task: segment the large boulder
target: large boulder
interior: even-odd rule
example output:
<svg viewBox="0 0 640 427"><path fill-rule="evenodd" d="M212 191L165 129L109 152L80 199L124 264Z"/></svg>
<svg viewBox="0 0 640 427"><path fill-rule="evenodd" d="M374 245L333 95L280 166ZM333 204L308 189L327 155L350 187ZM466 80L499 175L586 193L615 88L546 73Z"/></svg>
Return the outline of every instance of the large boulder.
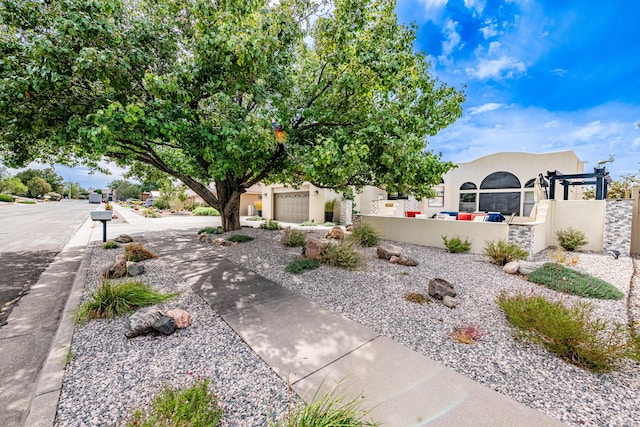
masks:
<svg viewBox="0 0 640 427"><path fill-rule="evenodd" d="M457 294L452 284L443 279L438 278L434 278L429 281L428 290L429 295L437 299L442 300L445 296L449 296L455 298Z"/></svg>
<svg viewBox="0 0 640 427"><path fill-rule="evenodd" d="M109 279L121 278L127 276L127 262L125 258L124 254L118 254L114 264L103 271L103 277Z"/></svg>
<svg viewBox="0 0 640 427"><path fill-rule="evenodd" d="M173 318L164 315L161 311L154 307L146 307L140 309L134 313L125 320L125 335L127 338L131 338L150 333L157 332L169 335L175 331L175 323Z"/></svg>
<svg viewBox="0 0 640 427"><path fill-rule="evenodd" d="M408 266L416 266L418 265L418 261L412 257L405 255L400 255L398 258L397 262L399 265Z"/></svg>
<svg viewBox="0 0 640 427"><path fill-rule="evenodd" d="M518 272L520 265L521 264L517 261L511 261L504 265L502 269L505 273L511 274L515 274Z"/></svg>
<svg viewBox="0 0 640 427"><path fill-rule="evenodd" d="M403 253L402 248L388 243L381 243L377 248L377 257L383 259L390 260L392 256L400 257Z"/></svg>
<svg viewBox="0 0 640 427"><path fill-rule="evenodd" d="M303 253L306 258L311 259L320 260L321 256L322 250L327 243L326 240L310 237L306 242Z"/></svg>
<svg viewBox="0 0 640 427"><path fill-rule="evenodd" d="M130 243L134 241L132 237L128 235L124 234L121 234L121 235L114 239L113 240L119 243Z"/></svg>
<svg viewBox="0 0 640 427"><path fill-rule="evenodd" d="M126 266L127 276L130 277L134 277L142 274L146 271L145 270L144 266L140 263L131 261L127 261L129 262L126 262Z"/></svg>
<svg viewBox="0 0 640 427"><path fill-rule="evenodd" d="M523 275L527 275L543 266L544 262L535 262L523 261L519 261L519 267L518 272Z"/></svg>
<svg viewBox="0 0 640 427"><path fill-rule="evenodd" d="M174 310L169 310L164 313L164 315L173 319L175 324L175 328L185 328L191 325L191 315L186 311L182 309L172 309Z"/></svg>
<svg viewBox="0 0 640 427"><path fill-rule="evenodd" d="M174 319L163 315L155 321L152 327L154 331L167 335L174 333L176 328Z"/></svg>
<svg viewBox="0 0 640 427"><path fill-rule="evenodd" d="M338 226L334 226L329 232L326 236L326 238L334 239L336 240L340 240L344 238L344 232L342 228Z"/></svg>

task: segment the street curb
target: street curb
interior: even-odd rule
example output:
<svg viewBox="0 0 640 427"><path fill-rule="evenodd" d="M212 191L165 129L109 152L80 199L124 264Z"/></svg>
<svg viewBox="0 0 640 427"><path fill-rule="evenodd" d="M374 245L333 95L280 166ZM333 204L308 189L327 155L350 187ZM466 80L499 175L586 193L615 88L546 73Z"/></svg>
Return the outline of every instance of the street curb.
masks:
<svg viewBox="0 0 640 427"><path fill-rule="evenodd" d="M90 259L96 244L95 242L88 242L83 249L83 257L75 277L73 285L63 311L59 325L48 355L39 374L36 386L32 396L27 417L22 426L35 427L49 427L54 425L66 365L74 330L74 315L83 294L90 263Z"/></svg>

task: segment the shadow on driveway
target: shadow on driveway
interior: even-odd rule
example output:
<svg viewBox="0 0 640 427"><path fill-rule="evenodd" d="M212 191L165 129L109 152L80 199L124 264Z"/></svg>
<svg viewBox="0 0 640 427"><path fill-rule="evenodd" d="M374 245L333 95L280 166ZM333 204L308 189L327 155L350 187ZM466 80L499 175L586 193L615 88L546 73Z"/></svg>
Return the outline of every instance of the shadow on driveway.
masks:
<svg viewBox="0 0 640 427"><path fill-rule="evenodd" d="M0 274L0 327L6 325L8 317L13 309L19 302L21 297L28 293L32 284L36 283L41 274L48 266L52 261L59 251L30 251L28 252L4 252L0 253L0 264L2 267Z"/></svg>

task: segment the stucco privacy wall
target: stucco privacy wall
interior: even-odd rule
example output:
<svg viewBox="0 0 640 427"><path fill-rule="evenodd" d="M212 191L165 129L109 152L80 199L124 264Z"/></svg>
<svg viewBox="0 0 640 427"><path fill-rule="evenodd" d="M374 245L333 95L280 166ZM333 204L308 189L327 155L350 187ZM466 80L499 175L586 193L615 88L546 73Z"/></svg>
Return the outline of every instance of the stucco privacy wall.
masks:
<svg viewBox="0 0 640 427"><path fill-rule="evenodd" d="M605 251L618 250L622 256L629 256L631 253L631 244L633 211L633 200L629 199L621 200L608 199L606 205L604 223L604 235L603 248Z"/></svg>
<svg viewBox="0 0 640 427"><path fill-rule="evenodd" d="M581 248L584 250L598 252L603 251L604 228L606 200L552 200L550 204L551 210L551 214L547 221L551 220L551 228L547 246L558 246L556 234L559 230L565 230L571 227L585 233L588 244Z"/></svg>
<svg viewBox="0 0 640 427"><path fill-rule="evenodd" d="M361 222L369 224L379 230L383 239L441 248L445 248L441 236L458 237L469 240L471 244L470 253L482 253L486 241L496 239L500 240L509 238L509 226L505 223L498 223L463 221L454 221L430 219L423 219L366 215L361 215Z"/></svg>

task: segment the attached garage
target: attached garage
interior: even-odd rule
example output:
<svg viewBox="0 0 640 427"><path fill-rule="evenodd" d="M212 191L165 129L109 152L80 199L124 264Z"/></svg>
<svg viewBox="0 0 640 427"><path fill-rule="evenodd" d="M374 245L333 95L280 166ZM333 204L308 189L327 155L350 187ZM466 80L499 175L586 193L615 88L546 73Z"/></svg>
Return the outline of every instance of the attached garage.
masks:
<svg viewBox="0 0 640 427"><path fill-rule="evenodd" d="M274 193L274 214L275 220L284 222L299 223L309 220L309 191L303 191L299 192Z"/></svg>

